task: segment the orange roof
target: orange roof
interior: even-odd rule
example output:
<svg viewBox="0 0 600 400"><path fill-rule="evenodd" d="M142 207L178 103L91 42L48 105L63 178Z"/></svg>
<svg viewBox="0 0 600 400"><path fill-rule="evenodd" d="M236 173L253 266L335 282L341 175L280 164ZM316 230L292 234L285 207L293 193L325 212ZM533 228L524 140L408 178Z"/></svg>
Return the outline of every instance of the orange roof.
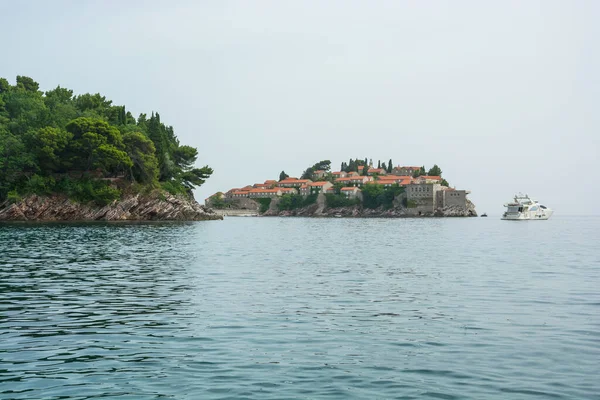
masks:
<svg viewBox="0 0 600 400"><path fill-rule="evenodd" d="M439 180L443 179L439 176L424 176L426 175L420 177L420 178L432 180Z"/></svg>
<svg viewBox="0 0 600 400"><path fill-rule="evenodd" d="M306 189L309 187L305 184L304 183L301 187L300 185L300 189Z"/></svg>
<svg viewBox="0 0 600 400"><path fill-rule="evenodd" d="M360 170L364 169L364 166L358 166L358 168L356 169Z"/></svg>
<svg viewBox="0 0 600 400"><path fill-rule="evenodd" d="M333 175L341 175L341 174L346 172L342 171L335 171L337 172L332 172Z"/></svg>
<svg viewBox="0 0 600 400"><path fill-rule="evenodd" d="M340 189L342 190L340 191L348 191L361 190L355 187L344 187Z"/></svg>
<svg viewBox="0 0 600 400"><path fill-rule="evenodd" d="M292 183L304 183L311 182L309 181L311 180L307 179L288 178L279 182L279 184Z"/></svg>
<svg viewBox="0 0 600 400"><path fill-rule="evenodd" d="M382 168L370 168L369 167L368 172L377 172L386 171Z"/></svg>
<svg viewBox="0 0 600 400"><path fill-rule="evenodd" d="M312 186L317 186L317 187L326 185L327 184L331 182L325 181L321 181L319 182L312 182L307 185Z"/></svg>
<svg viewBox="0 0 600 400"><path fill-rule="evenodd" d="M351 176L353 177L349 177L337 178L336 181L342 182L356 180L363 180L368 177L362 176Z"/></svg>
<svg viewBox="0 0 600 400"><path fill-rule="evenodd" d="M242 195L246 195L250 192L248 191L236 191L231 194Z"/></svg>
<svg viewBox="0 0 600 400"><path fill-rule="evenodd" d="M265 184L269 184L276 183L278 182L275 180L267 180L263 183Z"/></svg>
<svg viewBox="0 0 600 400"><path fill-rule="evenodd" d="M276 193L282 190L280 189L253 189L248 192L250 193Z"/></svg>

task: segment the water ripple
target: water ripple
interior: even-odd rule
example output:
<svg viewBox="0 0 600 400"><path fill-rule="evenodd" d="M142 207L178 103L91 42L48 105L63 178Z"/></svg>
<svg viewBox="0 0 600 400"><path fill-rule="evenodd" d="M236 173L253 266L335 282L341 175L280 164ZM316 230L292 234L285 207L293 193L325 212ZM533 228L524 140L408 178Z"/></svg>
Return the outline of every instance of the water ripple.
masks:
<svg viewBox="0 0 600 400"><path fill-rule="evenodd" d="M600 256L597 244L600 239L598 219L558 218L538 224L508 224L490 219L404 220L328 220L289 218L229 218L222 222L133 224L0 224L0 399L165 399L215 399L382 398L411 399L598 398L600 358ZM533 246L525 237L535 237L542 247Z"/></svg>

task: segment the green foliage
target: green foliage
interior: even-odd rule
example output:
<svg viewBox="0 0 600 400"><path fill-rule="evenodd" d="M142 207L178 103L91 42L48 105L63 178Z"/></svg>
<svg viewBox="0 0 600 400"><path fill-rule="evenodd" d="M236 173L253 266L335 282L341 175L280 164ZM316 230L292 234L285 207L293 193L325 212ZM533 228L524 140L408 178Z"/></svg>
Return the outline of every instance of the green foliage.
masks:
<svg viewBox="0 0 600 400"><path fill-rule="evenodd" d="M12 204L21 201L22 198L21 197L16 190L12 190L8 192L6 198L7 201Z"/></svg>
<svg viewBox="0 0 600 400"><path fill-rule="evenodd" d="M154 188L160 181L172 193L188 193L195 187L202 185L214 171L207 166L199 168L195 167L198 156L197 149L181 144L175 134L173 128L162 123L157 112L148 119L144 113L137 120L122 106L117 106L100 94L85 94L74 96L73 91L59 86L43 94L39 89L39 84L29 77L19 75L13 87L5 78L0 78L0 201L6 199L9 192L45 193L53 186L58 192L65 183L48 184L46 178L54 174L103 177L125 177L146 187ZM74 196L104 203L111 201L117 194L113 187L89 187L90 183L82 181L79 189L75 183L67 185Z"/></svg>
<svg viewBox="0 0 600 400"><path fill-rule="evenodd" d="M391 173L393 168L392 163L392 159L390 159L388 163L387 170L386 170L388 174Z"/></svg>
<svg viewBox="0 0 600 400"><path fill-rule="evenodd" d="M257 201L259 204L259 213L263 214L264 213L269 209L272 199L270 198L257 198L253 200Z"/></svg>
<svg viewBox="0 0 600 400"><path fill-rule="evenodd" d="M32 131L25 136L28 148L35 160L39 170L47 172L58 172L66 168L63 162L66 155L65 151L73 137L73 134L61 129L48 126L35 131Z"/></svg>
<svg viewBox="0 0 600 400"><path fill-rule="evenodd" d="M338 194L334 194L328 193L325 194L326 202L327 207L331 208L348 207L354 206L360 204L360 200L356 198L348 198L345 196Z"/></svg>
<svg viewBox="0 0 600 400"><path fill-rule="evenodd" d="M223 198L223 194L220 192L210 197L210 206L217 209L221 209L226 208L227 204L224 200Z"/></svg>
<svg viewBox="0 0 600 400"><path fill-rule="evenodd" d="M447 180L442 178L441 183L440 181L441 185L445 186L450 187L449 183L446 181Z"/></svg>
<svg viewBox="0 0 600 400"><path fill-rule="evenodd" d="M416 208L417 206L417 204L415 200L408 200L404 199L405 206L408 208Z"/></svg>
<svg viewBox="0 0 600 400"><path fill-rule="evenodd" d="M26 181L24 189L24 194L31 194L48 195L52 193L55 189L56 183L54 177L45 177L35 174Z"/></svg>
<svg viewBox="0 0 600 400"><path fill-rule="evenodd" d="M334 194L338 195L341 194L341 190L344 186L344 183L342 182L335 182L333 185Z"/></svg>
<svg viewBox="0 0 600 400"><path fill-rule="evenodd" d="M158 161L155 155L155 148L153 142L140 132L129 132L122 135L126 151L132 162L132 167L130 173L132 178L136 181L144 183L154 183L158 181Z"/></svg>
<svg viewBox="0 0 600 400"><path fill-rule="evenodd" d="M362 187L363 207L374 209L383 206L384 208L388 208L392 207L395 198L404 192L404 188L396 184L389 187L385 187L379 184L369 184Z"/></svg>
<svg viewBox="0 0 600 400"><path fill-rule="evenodd" d="M307 168L302 174L300 179L313 179L313 175L315 171L322 170L327 172L330 171L331 165L331 161L329 160L323 160L316 163L312 166Z"/></svg>
<svg viewBox="0 0 600 400"><path fill-rule="evenodd" d="M58 187L64 190L64 193L74 200L84 203L93 202L100 206L104 206L120 198L121 193L118 189L110 187L108 182L98 180L86 179L73 181L67 178L65 181L58 185Z"/></svg>
<svg viewBox="0 0 600 400"><path fill-rule="evenodd" d="M440 167L439 168L437 164L434 164L434 165L427 173L428 176L440 176L442 175L442 171Z"/></svg>
<svg viewBox="0 0 600 400"><path fill-rule="evenodd" d="M39 87L39 84L32 79L32 78L24 76L17 76L16 78L17 86L18 88L23 89L27 91L33 92L38 91Z"/></svg>
<svg viewBox="0 0 600 400"><path fill-rule="evenodd" d="M420 176L426 175L425 167L423 165L420 169L413 172L413 177L416 178Z"/></svg>
<svg viewBox="0 0 600 400"><path fill-rule="evenodd" d="M286 171L281 171L280 175L279 176L279 181L281 181L286 179L290 176L284 172Z"/></svg>
<svg viewBox="0 0 600 400"><path fill-rule="evenodd" d="M304 197L298 194L286 194L281 197L278 206L279 210L291 210L304 207L315 203L316 201L317 195L315 194Z"/></svg>
<svg viewBox="0 0 600 400"><path fill-rule="evenodd" d="M163 182L160 182L160 184L161 188L166 191L173 195L177 195L182 194L184 195L188 194L188 189L181 183L177 181L173 180L169 181Z"/></svg>

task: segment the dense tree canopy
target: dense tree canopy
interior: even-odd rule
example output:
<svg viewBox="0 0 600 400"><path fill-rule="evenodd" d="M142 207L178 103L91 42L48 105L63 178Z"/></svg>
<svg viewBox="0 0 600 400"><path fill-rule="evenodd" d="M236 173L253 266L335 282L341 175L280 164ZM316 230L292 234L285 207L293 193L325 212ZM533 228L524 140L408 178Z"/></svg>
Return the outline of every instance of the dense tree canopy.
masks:
<svg viewBox="0 0 600 400"><path fill-rule="evenodd" d="M313 175L315 171L317 171L321 170L327 172L329 172L331 168L331 161L329 160L324 160L316 163L310 167L309 167L302 173L301 178L302 179L309 179L313 180L314 179Z"/></svg>
<svg viewBox="0 0 600 400"><path fill-rule="evenodd" d="M44 93L39 90L39 84L29 77L17 76L15 85L11 85L7 79L0 77L0 201L7 199L9 192L26 194L41 186L58 190L69 185L58 182L74 176L81 181L95 181L89 186L103 189L103 182L112 177L153 187L161 186L173 193L188 193L195 187L202 185L213 172L207 165L201 168L194 167L198 157L197 149L179 143L172 127L161 122L159 114L153 112L149 118L142 113L137 120L122 106L117 106L100 94L85 94L74 96L73 91L59 86Z"/></svg>

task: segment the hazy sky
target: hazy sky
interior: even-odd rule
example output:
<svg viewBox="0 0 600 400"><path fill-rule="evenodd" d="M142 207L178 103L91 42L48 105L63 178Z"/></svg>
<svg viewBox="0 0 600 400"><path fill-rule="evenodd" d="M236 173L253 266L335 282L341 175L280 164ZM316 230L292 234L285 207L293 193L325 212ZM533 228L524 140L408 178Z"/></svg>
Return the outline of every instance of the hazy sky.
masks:
<svg viewBox="0 0 600 400"><path fill-rule="evenodd" d="M561 214L599 214L600 76L600 1L404 1L28 1L0 0L0 30L3 40L0 56L0 76L14 83L16 75L32 76L45 91L60 85L78 93L99 92L136 115L158 110L164 122L173 126L182 143L199 147L199 164L209 164L216 173L195 195L201 203L211 193L276 178L283 169L292 177L319 160L330 159L335 170L349 158L393 159L394 165L439 165L450 184L469 191L479 213L501 214L503 204L519 191L534 195Z"/></svg>

